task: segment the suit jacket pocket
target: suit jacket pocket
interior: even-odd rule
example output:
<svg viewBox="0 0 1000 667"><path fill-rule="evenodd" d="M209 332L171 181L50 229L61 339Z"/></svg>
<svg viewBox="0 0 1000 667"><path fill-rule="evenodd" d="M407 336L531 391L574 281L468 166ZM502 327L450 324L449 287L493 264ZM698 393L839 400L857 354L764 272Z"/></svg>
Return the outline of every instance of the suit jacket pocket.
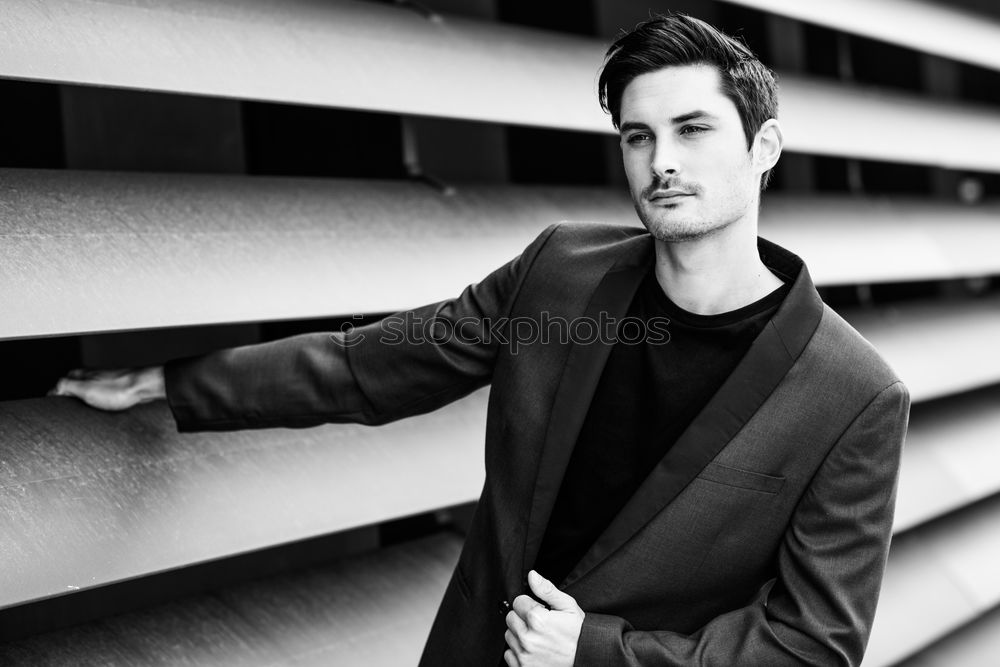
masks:
<svg viewBox="0 0 1000 667"><path fill-rule="evenodd" d="M779 492L785 481L785 477L772 475L736 468L714 462L710 462L697 477L708 481L770 494L775 494Z"/></svg>

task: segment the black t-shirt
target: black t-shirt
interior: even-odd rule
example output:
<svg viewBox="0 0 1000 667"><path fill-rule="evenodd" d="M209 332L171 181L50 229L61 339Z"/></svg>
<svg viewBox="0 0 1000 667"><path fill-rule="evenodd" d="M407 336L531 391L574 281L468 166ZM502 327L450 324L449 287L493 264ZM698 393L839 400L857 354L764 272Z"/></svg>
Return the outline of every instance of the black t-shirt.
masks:
<svg viewBox="0 0 1000 667"><path fill-rule="evenodd" d="M563 479L534 568L553 582L562 581L735 368L754 340L773 315L791 286L789 281L760 300L733 311L714 315L698 315L681 309L666 296L650 270L618 328L618 337L604 368Z"/></svg>

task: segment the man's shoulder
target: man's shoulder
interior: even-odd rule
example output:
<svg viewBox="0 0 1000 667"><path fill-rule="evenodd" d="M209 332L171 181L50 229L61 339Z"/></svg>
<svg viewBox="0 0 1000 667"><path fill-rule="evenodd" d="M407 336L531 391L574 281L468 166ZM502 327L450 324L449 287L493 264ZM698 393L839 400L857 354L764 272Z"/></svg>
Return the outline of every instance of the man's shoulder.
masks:
<svg viewBox="0 0 1000 667"><path fill-rule="evenodd" d="M600 222L570 221L563 221L552 225L552 240L560 245L613 246L637 237L648 236L648 232L640 226Z"/></svg>
<svg viewBox="0 0 1000 667"><path fill-rule="evenodd" d="M638 226L597 222L564 221L551 226L547 231L548 238L545 244L544 252L551 260L553 255L566 259L591 259L605 255L610 256L638 254L647 246L651 247L652 243L648 233L644 228Z"/></svg>
<svg viewBox="0 0 1000 667"><path fill-rule="evenodd" d="M874 395L889 386L901 382L900 377L878 350L859 332L849 323L829 306L824 304L824 311L818 327L810 342L816 357L823 359L824 372L829 373L828 380L843 383L852 390Z"/></svg>

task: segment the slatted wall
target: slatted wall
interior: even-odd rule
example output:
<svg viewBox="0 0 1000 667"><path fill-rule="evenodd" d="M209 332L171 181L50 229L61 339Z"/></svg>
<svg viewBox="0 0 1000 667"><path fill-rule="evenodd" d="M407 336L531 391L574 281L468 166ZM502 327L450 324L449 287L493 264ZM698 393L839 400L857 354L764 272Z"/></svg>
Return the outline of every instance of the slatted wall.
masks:
<svg viewBox="0 0 1000 667"><path fill-rule="evenodd" d="M597 108L594 85L604 48L617 31L656 10L682 9L739 34L782 74L781 116L788 149L763 204L762 234L802 254L825 298L884 353L910 387L914 403L899 492L896 535L866 665L979 665L998 652L1000 476L1000 105L1000 14L986 2L686 0L663 6L628 0L534 3L521 0L430 1L420 4L349 0L180 0L166 4L146 0L8 0L0 18L0 356L5 372L0 387L0 661L4 664L150 664L183 659L192 664L414 664L461 543L461 526L481 486L485 391L430 415L375 429L349 426L180 436L163 404L110 415L42 394L67 368L128 366L352 323L452 295L514 255L542 228L563 219L634 223L610 122Z"/></svg>

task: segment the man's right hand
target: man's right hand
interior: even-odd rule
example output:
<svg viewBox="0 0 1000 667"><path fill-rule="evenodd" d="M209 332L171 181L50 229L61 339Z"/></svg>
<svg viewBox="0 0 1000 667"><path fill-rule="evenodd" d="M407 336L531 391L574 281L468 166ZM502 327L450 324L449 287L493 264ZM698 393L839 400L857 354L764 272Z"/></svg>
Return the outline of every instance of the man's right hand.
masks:
<svg viewBox="0 0 1000 667"><path fill-rule="evenodd" d="M162 365L136 369L100 370L89 370L79 369L71 371L57 382L54 388L47 393L51 396L73 396L96 408L112 411L126 410L136 405L165 397L164 373Z"/></svg>

